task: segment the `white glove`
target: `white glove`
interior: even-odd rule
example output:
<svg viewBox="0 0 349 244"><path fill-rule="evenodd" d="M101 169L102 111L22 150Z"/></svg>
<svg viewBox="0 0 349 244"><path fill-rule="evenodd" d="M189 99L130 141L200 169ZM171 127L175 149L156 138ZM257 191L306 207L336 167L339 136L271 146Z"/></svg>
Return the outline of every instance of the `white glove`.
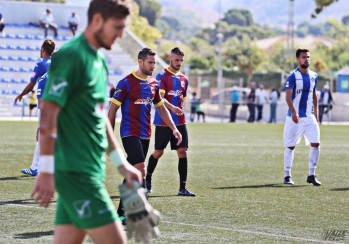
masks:
<svg viewBox="0 0 349 244"><path fill-rule="evenodd" d="M144 188L142 188L138 182L134 181L133 184L133 189L128 188L125 183L119 186L119 188L123 205L127 218L126 224L127 226L127 236L130 240L132 238L134 233L136 243L137 242L150 243L150 239L159 237L160 233L159 229L157 226L159 222L160 218L160 213L151 206L148 202L146 198L146 192Z"/></svg>

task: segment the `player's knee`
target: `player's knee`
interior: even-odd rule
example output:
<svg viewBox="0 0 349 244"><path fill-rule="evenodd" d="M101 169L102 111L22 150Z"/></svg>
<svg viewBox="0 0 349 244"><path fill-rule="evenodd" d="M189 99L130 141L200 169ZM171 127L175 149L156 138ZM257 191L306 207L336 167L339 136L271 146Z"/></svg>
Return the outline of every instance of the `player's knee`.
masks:
<svg viewBox="0 0 349 244"><path fill-rule="evenodd" d="M320 145L320 143L311 143L311 147L313 147L318 148Z"/></svg>
<svg viewBox="0 0 349 244"><path fill-rule="evenodd" d="M186 158L187 156L187 152L186 154L187 148L179 148L178 150L177 148L177 153L179 158Z"/></svg>
<svg viewBox="0 0 349 244"><path fill-rule="evenodd" d="M140 171L142 175L142 177L145 177L145 163L144 162L138 163L133 166Z"/></svg>
<svg viewBox="0 0 349 244"><path fill-rule="evenodd" d="M153 157L156 159L158 159L163 155L164 151L162 150L155 150L153 154Z"/></svg>

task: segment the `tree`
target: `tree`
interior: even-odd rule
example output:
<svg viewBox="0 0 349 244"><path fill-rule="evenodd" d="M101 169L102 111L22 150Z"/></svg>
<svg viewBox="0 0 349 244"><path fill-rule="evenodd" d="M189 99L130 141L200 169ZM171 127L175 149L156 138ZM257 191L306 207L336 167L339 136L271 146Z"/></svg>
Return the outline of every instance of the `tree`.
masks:
<svg viewBox="0 0 349 244"><path fill-rule="evenodd" d="M132 17L131 18L131 24L129 28L142 40L150 47L152 48L156 48L155 42L160 39L162 35L161 34L159 30L158 30L154 27L150 25L149 24L147 19L141 16L139 16L139 8L137 4L134 4Z"/></svg>
<svg viewBox="0 0 349 244"><path fill-rule="evenodd" d="M230 25L249 26L253 25L253 18L251 12L247 10L243 9L230 9L225 13L223 18L222 21L226 22Z"/></svg>
<svg viewBox="0 0 349 244"><path fill-rule="evenodd" d="M258 67L260 65L266 60L266 56L263 50L262 50L252 43L249 38L246 34L241 41L236 38L228 40L224 45L225 49L223 52L224 59L229 61L228 62L224 61L223 64L226 68L233 68L234 66L238 66L240 70L246 73L249 81L251 81L254 72ZM227 67L227 64L232 65L232 67Z"/></svg>
<svg viewBox="0 0 349 244"><path fill-rule="evenodd" d="M139 14L147 19L150 25L155 26L155 24L161 13L161 5L155 0L136 0L136 1L139 6Z"/></svg>

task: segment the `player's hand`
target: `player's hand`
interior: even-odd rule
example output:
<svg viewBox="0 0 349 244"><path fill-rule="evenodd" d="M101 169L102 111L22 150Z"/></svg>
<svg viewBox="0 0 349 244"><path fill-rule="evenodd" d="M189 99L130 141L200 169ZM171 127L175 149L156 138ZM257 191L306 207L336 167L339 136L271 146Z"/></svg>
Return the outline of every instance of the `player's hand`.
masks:
<svg viewBox="0 0 349 244"><path fill-rule="evenodd" d="M34 188L31 194L31 197L34 198L35 202L39 203L39 205L45 207L46 209L49 205L53 197L54 193L54 175L49 173L39 173L37 177L36 178Z"/></svg>
<svg viewBox="0 0 349 244"><path fill-rule="evenodd" d="M22 95L21 94L17 96L14 101L14 104L18 103L17 102L22 100Z"/></svg>
<svg viewBox="0 0 349 244"><path fill-rule="evenodd" d="M121 197L127 218L127 235L130 240L134 236L136 242L150 243L150 239L159 237L160 232L157 226L160 220L160 213L151 206L148 202L146 198L145 188L140 187L140 183L135 181L132 189L128 188L125 184L119 186Z"/></svg>
<svg viewBox="0 0 349 244"><path fill-rule="evenodd" d="M299 117L298 113L292 113L292 119L294 123L298 123L299 121Z"/></svg>
<svg viewBox="0 0 349 244"><path fill-rule="evenodd" d="M118 166L118 171L125 177L127 185L130 189L134 187L133 184L134 180L135 181L141 184L142 180L141 172L129 163L124 163L124 164L119 167Z"/></svg>
<svg viewBox="0 0 349 244"><path fill-rule="evenodd" d="M177 128L173 130L173 135L176 136L174 137L178 139L177 145L179 145L182 141L182 136L180 132L179 132Z"/></svg>
<svg viewBox="0 0 349 244"><path fill-rule="evenodd" d="M178 107L174 106L172 110L173 114L174 112L175 114L180 116L183 115L183 110Z"/></svg>

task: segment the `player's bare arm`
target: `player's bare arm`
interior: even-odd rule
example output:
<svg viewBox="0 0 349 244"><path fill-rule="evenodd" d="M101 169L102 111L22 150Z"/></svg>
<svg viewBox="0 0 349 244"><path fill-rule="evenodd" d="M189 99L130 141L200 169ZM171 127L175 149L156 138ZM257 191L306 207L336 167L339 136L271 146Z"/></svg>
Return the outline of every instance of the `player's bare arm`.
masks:
<svg viewBox="0 0 349 244"><path fill-rule="evenodd" d="M29 82L22 92L16 97L14 103L16 104L17 102L22 100L22 97L32 91L35 86L36 83L32 82Z"/></svg>
<svg viewBox="0 0 349 244"><path fill-rule="evenodd" d="M313 94L313 101L314 111L314 115L317 121L318 121L318 103L316 91L314 91Z"/></svg>
<svg viewBox="0 0 349 244"><path fill-rule="evenodd" d="M54 193L54 184L53 163L54 145L55 147L57 124L57 118L60 111L60 107L52 102L42 102L40 121L40 139L40 164L39 175L37 176L33 191L32 192L32 196L39 204L45 208L49 206L50 202L53 197ZM49 171L48 168L52 168Z"/></svg>
<svg viewBox="0 0 349 244"><path fill-rule="evenodd" d="M136 181L140 183L142 179L140 171L127 162L124 156L121 148L118 144L115 138L113 129L108 118L106 118L106 132L109 146L107 152L109 155L114 151L116 151L119 155L117 156L119 156L118 160L122 160L123 161L117 169L118 169L119 173L123 175L125 177L128 187L131 188L133 187L132 181Z"/></svg>
<svg viewBox="0 0 349 244"><path fill-rule="evenodd" d="M171 111L177 115L183 115L183 110L180 108L176 106L175 106L169 102L164 98L165 93L164 92L160 92L161 97L163 98L164 102L166 108Z"/></svg>
<svg viewBox="0 0 349 244"><path fill-rule="evenodd" d="M182 135L181 135L173 121L171 116L168 110L165 106L166 105L162 105L158 107L157 108L159 113L161 117L166 124L167 125L172 129L173 133L173 134L178 140L177 145L179 145L182 141Z"/></svg>
<svg viewBox="0 0 349 244"><path fill-rule="evenodd" d="M119 106L114 103L111 102L108 112L108 119L109 119L112 130L114 130L115 126L115 123L116 113L119 108Z"/></svg>
<svg viewBox="0 0 349 244"><path fill-rule="evenodd" d="M299 116L294 107L292 101L292 92L294 92L290 89L286 90L286 102L291 112L291 114L293 122L298 123L299 121Z"/></svg>

